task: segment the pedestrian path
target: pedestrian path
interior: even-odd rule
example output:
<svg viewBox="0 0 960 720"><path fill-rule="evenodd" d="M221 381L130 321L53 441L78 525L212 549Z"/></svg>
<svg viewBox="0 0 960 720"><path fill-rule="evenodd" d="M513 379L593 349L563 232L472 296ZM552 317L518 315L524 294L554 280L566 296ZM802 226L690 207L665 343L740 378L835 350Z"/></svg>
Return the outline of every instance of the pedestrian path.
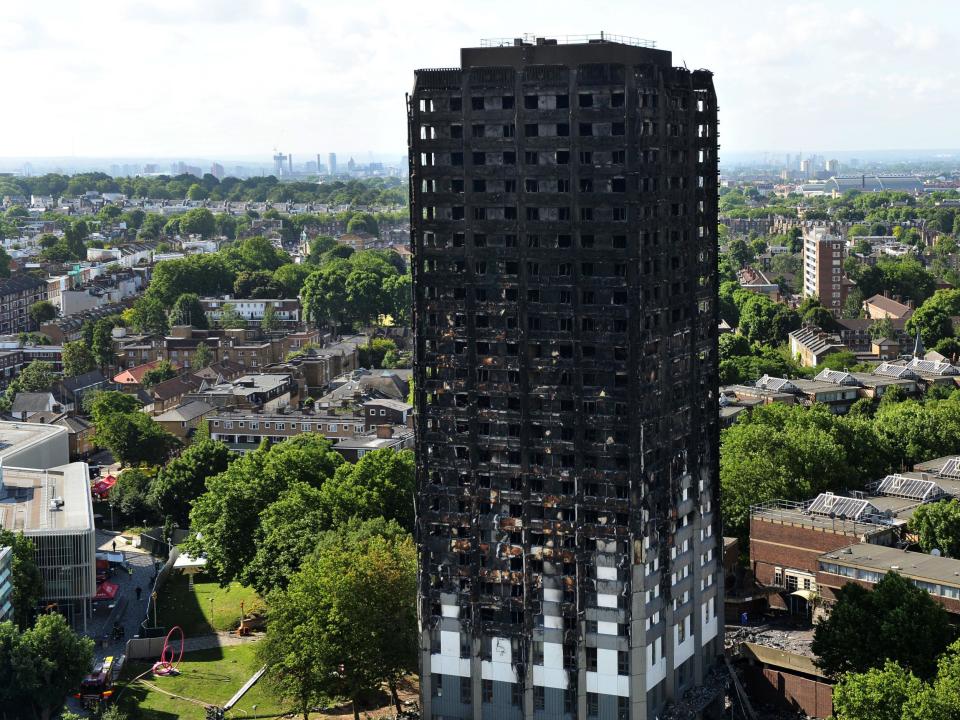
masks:
<svg viewBox="0 0 960 720"><path fill-rule="evenodd" d="M99 551L123 551L129 571L117 568L107 580L119 586L115 603L100 602L94 604L93 618L88 622L86 635L95 640L95 658L99 660L106 656L123 654L126 640L139 634L142 622L145 617L150 593L157 571L159 561L147 552L126 543L119 534L99 529L95 532ZM115 621L123 628L124 638L115 640L111 637Z"/></svg>

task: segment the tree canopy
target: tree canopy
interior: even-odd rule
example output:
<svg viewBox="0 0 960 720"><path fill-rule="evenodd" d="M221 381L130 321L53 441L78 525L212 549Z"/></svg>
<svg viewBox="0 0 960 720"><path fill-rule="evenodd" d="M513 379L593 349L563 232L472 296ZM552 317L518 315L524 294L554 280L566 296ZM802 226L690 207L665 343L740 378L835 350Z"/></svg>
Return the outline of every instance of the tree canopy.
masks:
<svg viewBox="0 0 960 720"><path fill-rule="evenodd" d="M923 679L931 678L936 670L936 659L955 637L946 612L926 591L916 586L891 570L870 590L854 583L848 583L836 592L836 601L830 615L817 621L811 648L816 656L815 663L829 675L838 678L846 672L863 672L880 667L887 661L894 661Z"/></svg>
<svg viewBox="0 0 960 720"><path fill-rule="evenodd" d="M267 682L306 719L313 708L334 697L347 697L353 701L354 718L359 720L360 696L387 683L395 696L397 680L416 666L417 649L416 592L416 550L411 538L398 527L376 519L362 523L355 521L322 537L315 552L305 562L286 589L269 595L270 619L266 637L258 647L259 655L268 666Z"/></svg>
<svg viewBox="0 0 960 720"><path fill-rule="evenodd" d="M261 537L262 513L289 488L299 481L317 489L333 475L337 467L344 462L342 456L332 450L330 443L319 435L304 433L274 446L264 443L256 451L248 453L233 461L225 471L207 479L205 493L196 499L190 512L190 527L201 535L201 540L192 539L195 554L206 553L209 570L223 582L241 578L256 553L257 539Z"/></svg>
<svg viewBox="0 0 960 720"><path fill-rule="evenodd" d="M11 571L13 592L10 600L13 607L13 620L21 630L27 629L31 624L38 604L42 596L43 580L34 556L35 548L32 540L22 533L17 533L4 529L0 529L0 547L10 547L12 551Z"/></svg>
<svg viewBox="0 0 960 720"><path fill-rule="evenodd" d="M185 527L189 521L189 511L194 500L205 492L207 478L220 474L226 470L232 458L229 448L222 443L209 439L197 440L175 458L161 468L150 488L150 500L162 516L170 516Z"/></svg>
<svg viewBox="0 0 960 720"><path fill-rule="evenodd" d="M960 557L960 503L955 499L951 499L919 505L909 518L909 529L917 534L920 545L924 552L929 553L935 549L949 557L956 558Z"/></svg>
<svg viewBox="0 0 960 720"><path fill-rule="evenodd" d="M40 616L32 628L20 631L10 622L0 623L0 706L9 711L23 711L22 717L33 717L48 720L61 707L68 692L75 689L91 667L93 656L93 640L77 636L59 612Z"/></svg>

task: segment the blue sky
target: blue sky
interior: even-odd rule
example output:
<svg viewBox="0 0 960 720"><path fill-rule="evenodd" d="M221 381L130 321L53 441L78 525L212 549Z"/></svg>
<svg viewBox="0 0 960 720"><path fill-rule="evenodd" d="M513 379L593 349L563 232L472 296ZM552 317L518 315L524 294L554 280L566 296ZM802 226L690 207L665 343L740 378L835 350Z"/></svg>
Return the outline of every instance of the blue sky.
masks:
<svg viewBox="0 0 960 720"><path fill-rule="evenodd" d="M594 0L537 2L397 0L99 0L92 4L63 0L2 0L0 7L0 66L5 68L0 156L268 156L275 146L299 158L330 151L399 154L406 145L403 95L411 86L413 68L457 65L459 48L489 37L606 32L648 38L674 53L674 63L713 69L719 97L722 147L729 152L958 147L960 120L959 3L935 0L913 3L879 1L809 2Z"/></svg>

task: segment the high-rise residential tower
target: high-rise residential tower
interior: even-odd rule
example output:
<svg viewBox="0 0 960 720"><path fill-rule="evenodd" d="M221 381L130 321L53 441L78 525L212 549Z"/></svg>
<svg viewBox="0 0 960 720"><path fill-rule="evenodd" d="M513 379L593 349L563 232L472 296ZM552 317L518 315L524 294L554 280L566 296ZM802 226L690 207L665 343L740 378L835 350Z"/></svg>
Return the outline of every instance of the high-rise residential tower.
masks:
<svg viewBox="0 0 960 720"><path fill-rule="evenodd" d="M337 174L337 158L336 153L330 152L328 155L328 174L332 176Z"/></svg>
<svg viewBox="0 0 960 720"><path fill-rule="evenodd" d="M722 651L722 575L717 473L717 106L710 71L672 67L671 54L636 39L604 36L563 44L551 39L499 41L461 50L461 68L418 70L408 103L414 298L418 487L419 601L423 717L484 720L587 718L646 720L700 681Z"/></svg>
<svg viewBox="0 0 960 720"><path fill-rule="evenodd" d="M816 227L804 230L803 245L803 282L802 293L804 297L814 297L819 299L822 305L831 311L834 315L839 316L844 308L851 283L846 277L843 265L846 254L846 244L843 238L830 232L827 227Z"/></svg>

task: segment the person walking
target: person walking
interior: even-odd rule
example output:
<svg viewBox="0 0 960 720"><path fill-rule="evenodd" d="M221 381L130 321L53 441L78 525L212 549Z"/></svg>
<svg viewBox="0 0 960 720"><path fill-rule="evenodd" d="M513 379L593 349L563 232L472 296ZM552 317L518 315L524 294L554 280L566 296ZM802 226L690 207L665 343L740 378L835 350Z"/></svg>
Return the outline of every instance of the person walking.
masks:
<svg viewBox="0 0 960 720"><path fill-rule="evenodd" d="M116 552L116 542L114 539L112 542L112 551L115 552Z"/></svg>

